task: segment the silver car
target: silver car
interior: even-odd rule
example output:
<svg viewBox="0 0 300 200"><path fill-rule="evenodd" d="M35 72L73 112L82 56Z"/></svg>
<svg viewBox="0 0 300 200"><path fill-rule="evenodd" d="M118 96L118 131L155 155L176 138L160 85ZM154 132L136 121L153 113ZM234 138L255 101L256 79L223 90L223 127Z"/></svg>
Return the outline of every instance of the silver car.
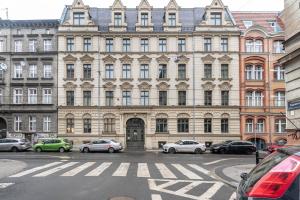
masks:
<svg viewBox="0 0 300 200"><path fill-rule="evenodd" d="M107 151L110 153L118 152L119 151L123 149L122 144L117 142L117 141L110 139L99 139L101 140L97 140L91 141L92 142L86 144L82 144L80 147L80 151L84 153L93 152Z"/></svg>
<svg viewBox="0 0 300 200"><path fill-rule="evenodd" d="M205 144L198 143L197 141L191 140L179 140L178 142L174 143L170 143L163 145L163 152L167 153L171 153L173 154L179 152L187 152L200 154L206 151L206 147Z"/></svg>
<svg viewBox="0 0 300 200"><path fill-rule="evenodd" d="M25 139L13 138L7 138L3 139L0 139L0 151L13 151L11 152L25 151L32 147L30 142Z"/></svg>

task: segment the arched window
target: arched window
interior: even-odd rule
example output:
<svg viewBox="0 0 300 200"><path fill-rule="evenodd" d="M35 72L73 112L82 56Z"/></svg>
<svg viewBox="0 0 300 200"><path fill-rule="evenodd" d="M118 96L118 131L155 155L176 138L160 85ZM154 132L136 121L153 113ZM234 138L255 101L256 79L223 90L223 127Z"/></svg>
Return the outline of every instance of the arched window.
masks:
<svg viewBox="0 0 300 200"><path fill-rule="evenodd" d="M247 119L246 122L246 132L249 133L253 133L253 126L254 122L253 119Z"/></svg>
<svg viewBox="0 0 300 200"><path fill-rule="evenodd" d="M259 133L264 133L265 131L265 127L264 129L265 125L265 120L263 119L258 119L257 121L256 128L256 132Z"/></svg>

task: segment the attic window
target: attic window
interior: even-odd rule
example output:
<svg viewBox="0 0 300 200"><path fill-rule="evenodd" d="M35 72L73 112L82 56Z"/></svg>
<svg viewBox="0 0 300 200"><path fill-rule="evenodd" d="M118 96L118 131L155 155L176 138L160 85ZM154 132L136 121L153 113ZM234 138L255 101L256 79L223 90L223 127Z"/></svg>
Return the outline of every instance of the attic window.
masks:
<svg viewBox="0 0 300 200"><path fill-rule="evenodd" d="M248 21L243 21L244 25L246 28L247 29L251 27L252 25L253 27L253 21L247 20Z"/></svg>

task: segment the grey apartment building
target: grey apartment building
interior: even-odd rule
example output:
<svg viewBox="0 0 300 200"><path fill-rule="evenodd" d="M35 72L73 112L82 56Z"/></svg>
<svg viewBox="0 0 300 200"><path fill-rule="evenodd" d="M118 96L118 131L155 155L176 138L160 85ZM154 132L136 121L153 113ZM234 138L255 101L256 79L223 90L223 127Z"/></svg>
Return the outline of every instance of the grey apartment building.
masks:
<svg viewBox="0 0 300 200"><path fill-rule="evenodd" d="M0 138L7 137L15 137L26 138L32 141L38 137L52 137L57 135L57 55L57 41L56 37L59 20L0 20Z"/></svg>

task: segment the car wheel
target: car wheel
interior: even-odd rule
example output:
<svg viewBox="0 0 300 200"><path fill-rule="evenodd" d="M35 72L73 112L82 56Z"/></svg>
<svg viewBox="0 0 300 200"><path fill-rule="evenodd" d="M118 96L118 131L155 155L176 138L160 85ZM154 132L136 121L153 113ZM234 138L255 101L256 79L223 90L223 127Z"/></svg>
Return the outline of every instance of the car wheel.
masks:
<svg viewBox="0 0 300 200"><path fill-rule="evenodd" d="M42 149L39 147L34 150L37 152L42 152Z"/></svg>
<svg viewBox="0 0 300 200"><path fill-rule="evenodd" d="M252 155L254 153L249 149L247 150L246 151L247 156L248 155Z"/></svg>
<svg viewBox="0 0 300 200"><path fill-rule="evenodd" d="M84 150L81 152L85 153L89 153L89 149L90 148L86 147L82 149Z"/></svg>
<svg viewBox="0 0 300 200"><path fill-rule="evenodd" d="M61 153L65 152L65 150L62 146L60 149L59 147L59 152Z"/></svg>
<svg viewBox="0 0 300 200"><path fill-rule="evenodd" d="M225 154L226 152L226 150L222 148L222 149L219 150L220 155L221 154Z"/></svg>
<svg viewBox="0 0 300 200"><path fill-rule="evenodd" d="M195 153L198 154L202 154L203 152L200 148L196 148L198 149L195 149Z"/></svg>
<svg viewBox="0 0 300 200"><path fill-rule="evenodd" d="M18 152L19 151L17 147L12 147L11 150L13 152Z"/></svg>
<svg viewBox="0 0 300 200"><path fill-rule="evenodd" d="M169 151L169 153L173 154L177 153L176 152L175 148L170 148Z"/></svg>
<svg viewBox="0 0 300 200"><path fill-rule="evenodd" d="M113 149L112 147L108 149L109 154L110 153L114 153L115 152L114 147Z"/></svg>

